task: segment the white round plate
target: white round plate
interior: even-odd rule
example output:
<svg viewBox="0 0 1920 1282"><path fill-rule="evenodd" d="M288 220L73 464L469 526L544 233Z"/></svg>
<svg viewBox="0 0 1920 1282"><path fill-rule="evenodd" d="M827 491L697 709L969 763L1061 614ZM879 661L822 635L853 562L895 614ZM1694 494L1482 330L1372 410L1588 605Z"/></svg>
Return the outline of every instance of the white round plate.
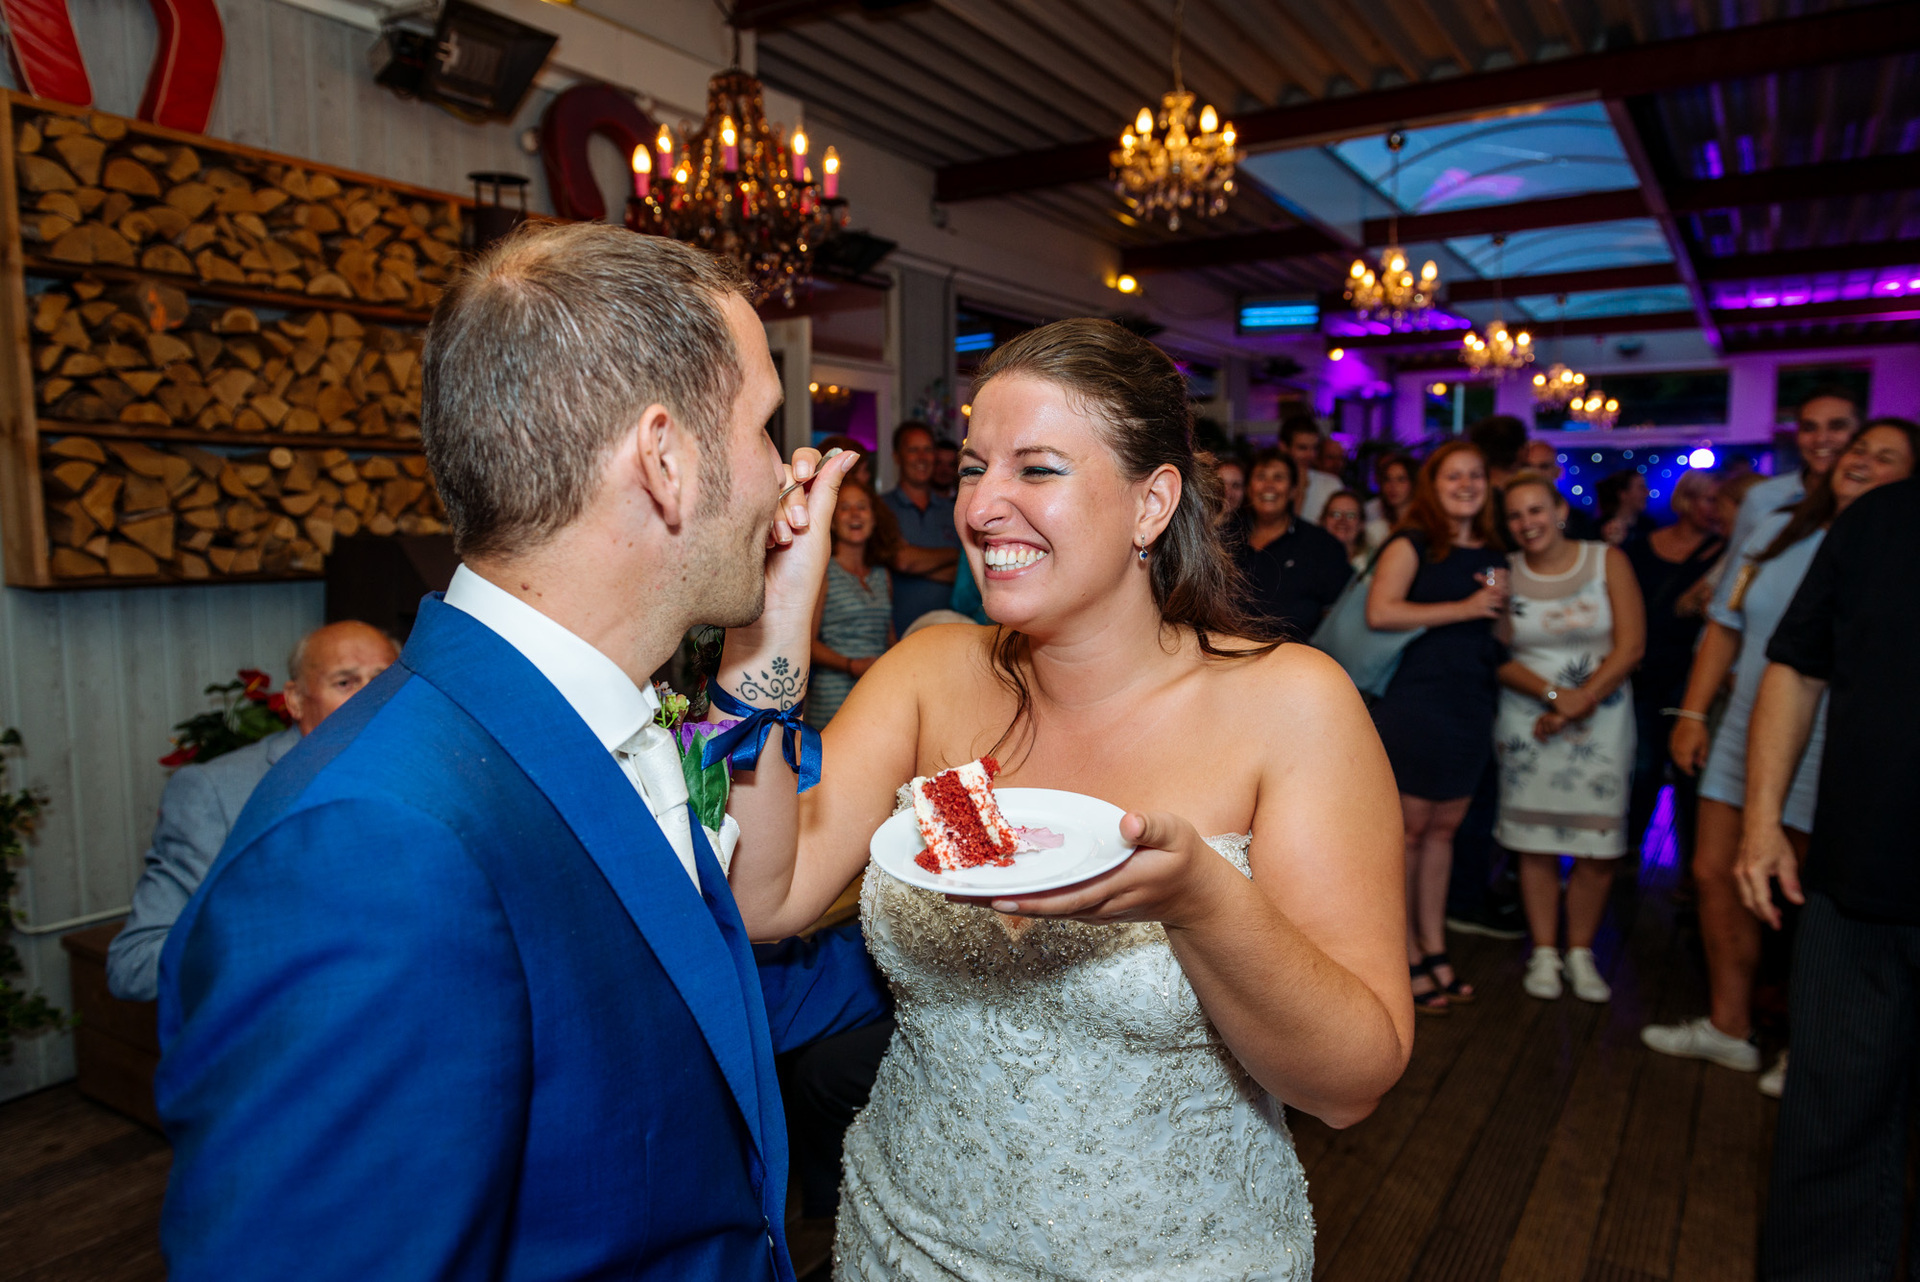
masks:
<svg viewBox="0 0 1920 1282"><path fill-rule="evenodd" d="M1016 854L1010 867L988 865L945 873L930 873L913 861L926 848L912 810L897 812L876 831L870 842L870 852L881 870L910 885L947 894L1010 896L1032 894L1073 885L1116 867L1130 856L1134 848L1121 837L1118 825L1125 812L1108 802L1087 795L1050 789L1010 788L993 790L1007 820L1016 827L1045 828L1065 838L1061 848Z"/></svg>

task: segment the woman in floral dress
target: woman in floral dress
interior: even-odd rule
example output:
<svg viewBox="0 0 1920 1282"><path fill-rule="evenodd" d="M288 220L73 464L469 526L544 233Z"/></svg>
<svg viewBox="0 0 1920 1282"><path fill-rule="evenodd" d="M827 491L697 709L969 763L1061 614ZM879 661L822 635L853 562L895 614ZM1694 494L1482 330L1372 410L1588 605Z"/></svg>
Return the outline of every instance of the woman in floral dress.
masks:
<svg viewBox="0 0 1920 1282"><path fill-rule="evenodd" d="M1496 840L1519 855L1521 888L1535 947L1523 985L1535 998L1559 998L1563 970L1579 998L1599 1002L1611 996L1591 951L1618 858L1627 852L1627 816L1636 739L1629 678L1644 650L1644 610L1636 578L1626 555L1602 543L1566 539L1567 501L1544 475L1522 472L1505 489L1506 521L1518 551L1511 556L1512 597L1504 629L1512 657L1498 670L1502 689L1494 733L1502 786ZM1566 892L1568 951L1563 959L1556 947L1561 896L1558 862L1561 855L1575 856Z"/></svg>

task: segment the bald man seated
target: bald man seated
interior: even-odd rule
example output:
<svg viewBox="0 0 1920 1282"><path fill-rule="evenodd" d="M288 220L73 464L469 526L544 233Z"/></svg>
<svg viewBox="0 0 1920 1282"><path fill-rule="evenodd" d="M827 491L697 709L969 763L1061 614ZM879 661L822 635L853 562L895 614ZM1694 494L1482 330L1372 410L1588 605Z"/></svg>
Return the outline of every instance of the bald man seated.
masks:
<svg viewBox="0 0 1920 1282"><path fill-rule="evenodd" d="M319 627L301 640L290 657L285 699L295 725L207 763L182 766L167 785L126 926L109 946L108 985L114 996L131 1001L151 1001L157 996L159 958L168 933L216 858L243 806L270 769L296 744L397 658L395 643L381 631L361 622L345 621Z"/></svg>

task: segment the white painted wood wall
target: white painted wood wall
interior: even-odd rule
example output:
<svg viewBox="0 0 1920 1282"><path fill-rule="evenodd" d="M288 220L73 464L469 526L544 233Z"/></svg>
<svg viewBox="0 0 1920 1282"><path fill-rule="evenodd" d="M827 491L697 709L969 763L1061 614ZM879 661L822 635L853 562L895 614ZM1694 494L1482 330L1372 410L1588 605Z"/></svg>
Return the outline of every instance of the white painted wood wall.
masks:
<svg viewBox="0 0 1920 1282"><path fill-rule="evenodd" d="M167 772L157 764L173 724L210 705L200 691L246 667L260 667L282 680L292 642L323 618L323 590L317 582L255 586L0 593L0 725L20 728L26 751L13 762L12 784L41 787L51 800L14 904L28 924L55 922L125 906L138 875ZM220 0L228 41L223 79L210 131L215 136L444 190L468 192L467 171L500 168L533 176L533 206L548 209L537 159L519 150L517 134L538 119L548 96L536 91L513 126L472 126L422 103L402 101L373 84L365 56L373 35L271 0ZM150 10L130 0L68 0L101 109L131 116L136 108L156 39ZM14 1064L0 1067L0 1100L73 1076L71 1037L55 1035L18 1043ZM69 972L56 935L14 935L30 985L66 1008Z"/></svg>

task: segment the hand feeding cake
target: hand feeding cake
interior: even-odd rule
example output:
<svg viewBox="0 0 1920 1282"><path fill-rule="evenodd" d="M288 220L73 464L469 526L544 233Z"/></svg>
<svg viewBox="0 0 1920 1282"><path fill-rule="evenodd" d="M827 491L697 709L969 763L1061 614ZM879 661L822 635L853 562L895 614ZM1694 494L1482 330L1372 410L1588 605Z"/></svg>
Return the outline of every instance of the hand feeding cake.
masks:
<svg viewBox="0 0 1920 1282"><path fill-rule="evenodd" d="M915 777L910 788L915 818L927 849L915 856L915 862L930 873L942 873L985 865L1008 866L1021 846L1020 833L1007 821L992 793L991 780L1000 767L993 758L987 757L929 776Z"/></svg>

